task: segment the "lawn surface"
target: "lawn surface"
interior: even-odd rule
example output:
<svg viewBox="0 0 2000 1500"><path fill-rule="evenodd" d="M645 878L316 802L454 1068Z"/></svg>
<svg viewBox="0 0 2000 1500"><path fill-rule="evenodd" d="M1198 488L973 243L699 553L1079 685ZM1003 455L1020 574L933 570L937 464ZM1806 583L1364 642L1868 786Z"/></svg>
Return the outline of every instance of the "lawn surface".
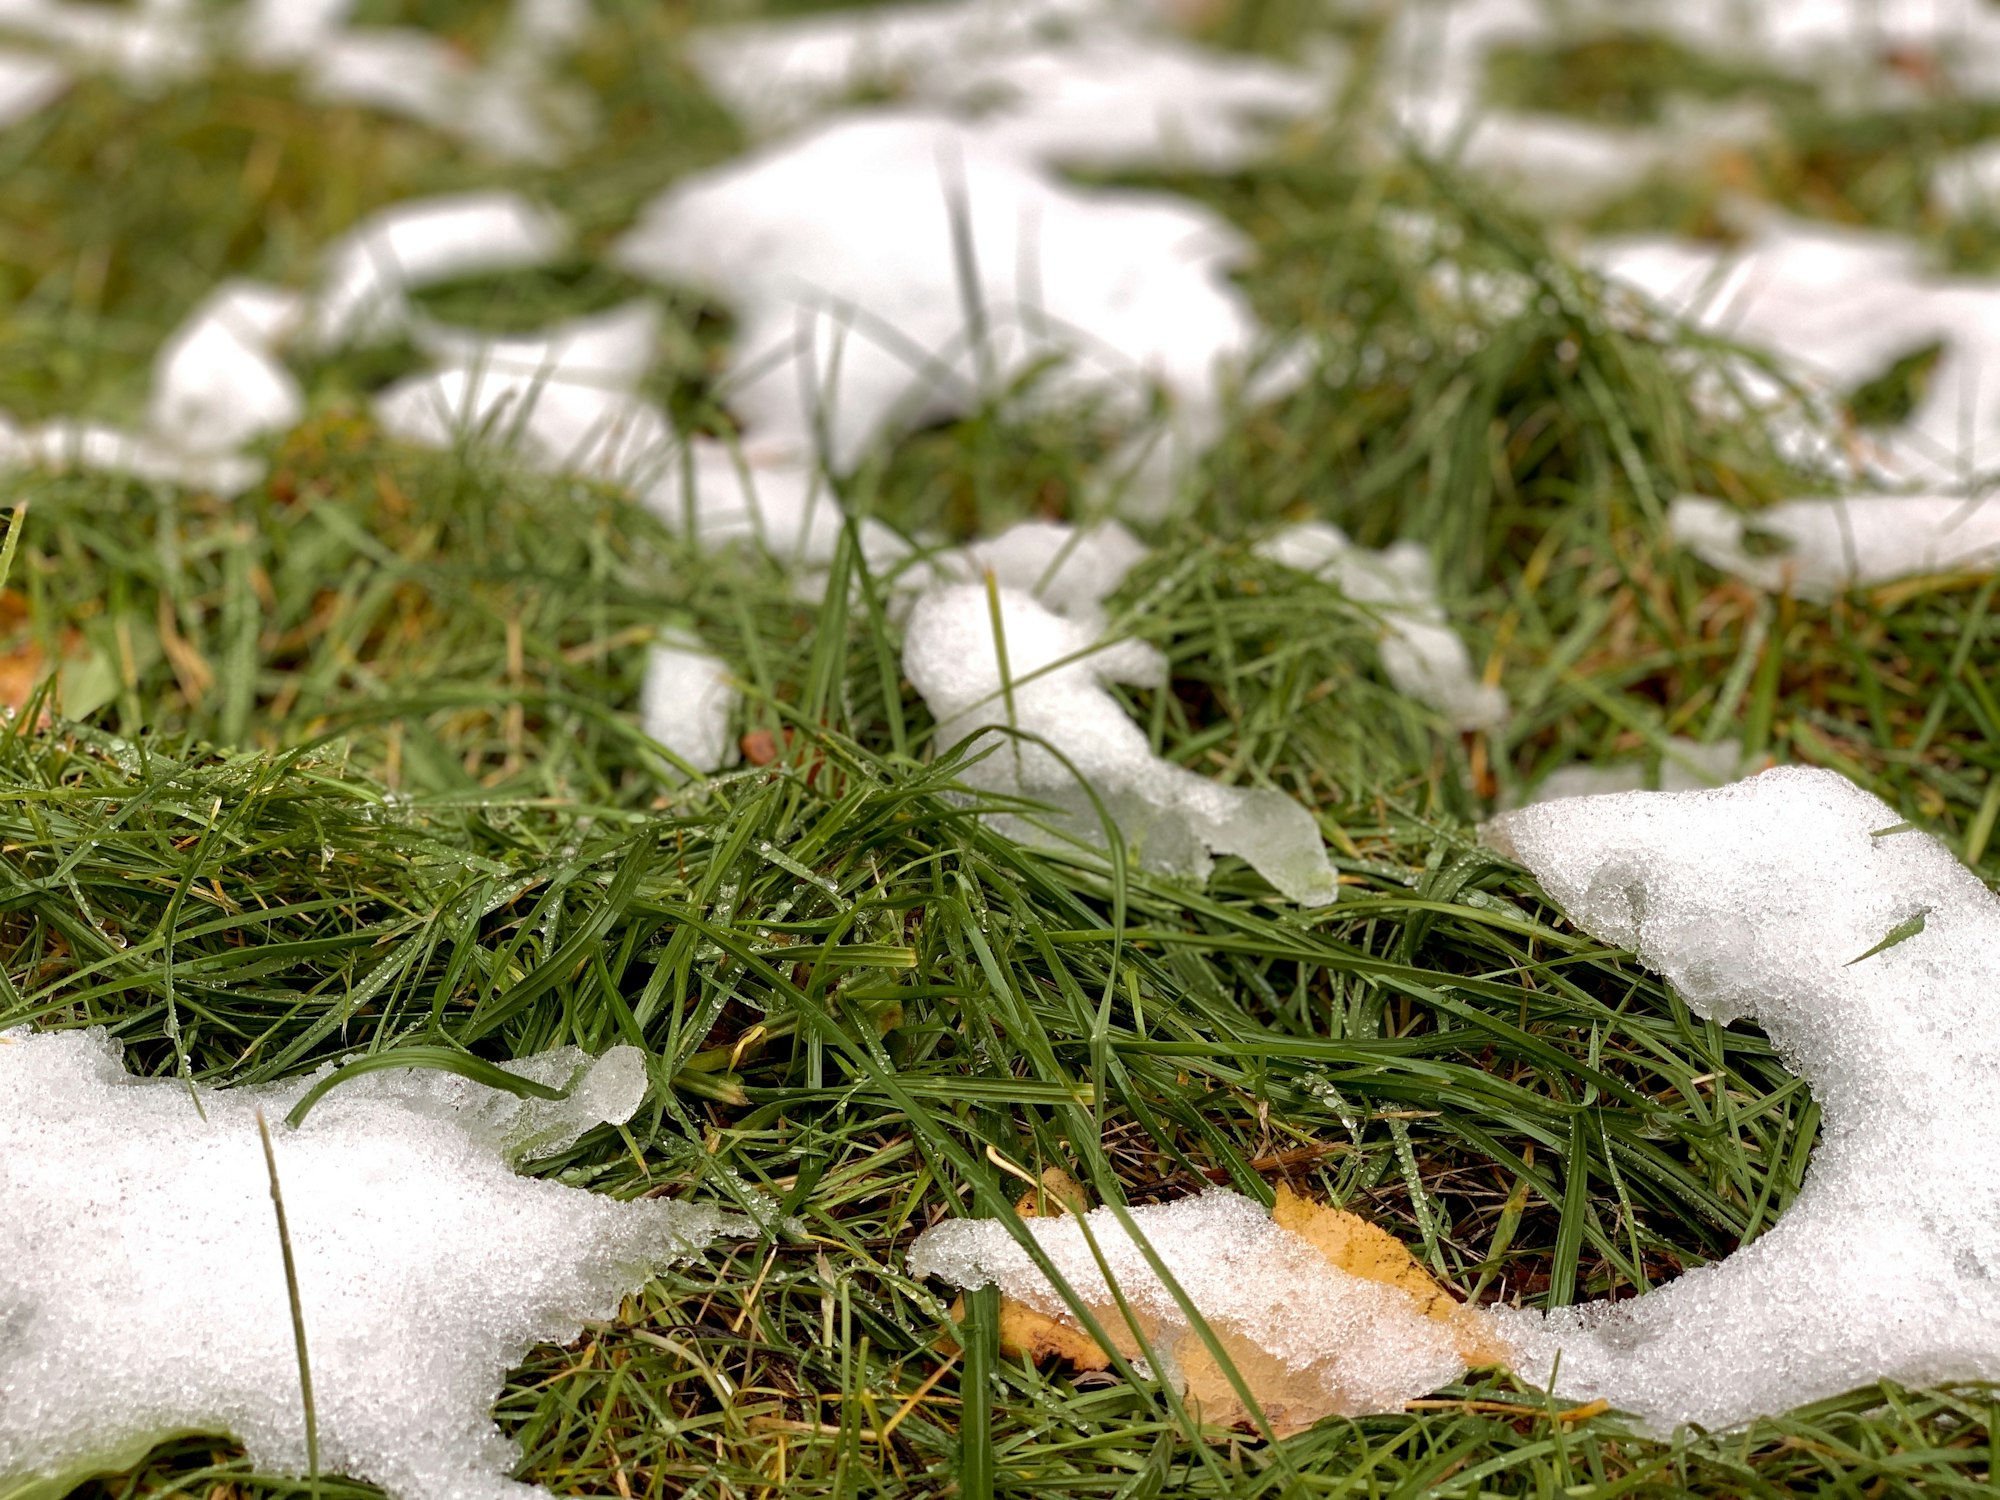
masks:
<svg viewBox="0 0 2000 1500"><path fill-rule="evenodd" d="M1792 1199L1816 1135L1816 1107L1754 1027L1703 1023L1628 957L1581 938L1519 872L1477 847L1476 820L1560 763L1657 755L1665 737L1740 738L1753 756L1838 768L1999 876L2000 712L1986 678L1995 578L1925 579L1818 606L1754 595L1666 544L1665 502L1689 489L1751 502L1801 491L1760 435L1701 415L1670 355L1480 185L1357 151L1350 119L1286 137L1267 164L1232 178L1163 181L1226 212L1260 247L1243 282L1267 323L1346 351L1294 396L1236 415L1183 513L1112 602L1114 622L1171 658L1172 690L1130 694L1158 752L1223 781L1278 786L1315 810L1345 886L1340 904L1302 914L1232 860L1200 891L1098 857L1025 851L984 828L928 751L929 715L900 674L900 627L850 548L816 604L756 553L707 558L611 490L388 443L368 421L365 395L405 366L391 350L311 368L311 417L270 451L270 478L235 503L90 476L0 478L15 519L0 646L17 681L68 658L62 719L29 704L0 736L0 1025L109 1025L137 1069L239 1084L295 1074L344 1054L444 1039L493 1057L630 1040L650 1054L656 1088L637 1117L534 1169L610 1194L669 1193L738 1205L769 1233L660 1278L574 1347L542 1349L511 1377L497 1415L526 1453L520 1476L566 1494L1095 1496L1989 1494L1991 1392L1869 1389L1724 1438L1637 1439L1615 1414L1559 1421L1544 1396L1491 1373L1410 1414L1331 1422L1282 1443L1184 1427L1164 1392L1000 1358L983 1298L954 1331L940 1290L903 1274L909 1239L943 1214L1008 1212L1023 1173L1060 1165L1095 1197L1160 1202L1214 1181L1266 1200L1279 1180L1388 1225L1459 1295L1543 1305L1636 1294L1757 1235ZM131 417L159 339L227 272L306 284L320 246L363 212L407 195L503 181L555 204L581 227L574 266L429 293L453 318L526 329L636 292L588 258L667 182L740 151L740 135L675 58L703 7L602 0L603 22L572 68L602 99L602 131L578 159L545 173L485 167L418 127L301 103L282 79L226 76L145 99L98 81L0 138L0 410ZM1921 209L1925 154L2000 128L1948 100L1894 119L1830 120L1788 101L1782 143L1674 192L1636 193L1604 222L1699 230L1725 189L1921 235L1967 265L1987 252ZM1311 516L1377 545L1407 534L1435 547L1452 615L1516 708L1504 732L1459 738L1385 685L1366 611L1249 551L1262 528ZM910 438L846 486L851 510L959 539L1029 516L1077 520L1099 435L1083 420L987 413ZM681 786L635 714L646 641L670 624L694 625L745 682L752 760L719 780ZM1510 56L1493 85L1544 99L1583 66L1579 111L1631 115L1683 60ZM183 1439L89 1494L300 1493L214 1439ZM727 321L693 298L669 298L657 396L689 427L723 425L709 391ZM1220 43L1283 53L1301 20L1285 4L1245 5L1214 22ZM1520 311L1481 314L1450 295L1438 263L1529 278ZM1428 212L1452 232L1419 248L1391 210ZM430 6L477 45L479 9ZM1727 94L1759 80L1701 73L1687 88Z"/></svg>

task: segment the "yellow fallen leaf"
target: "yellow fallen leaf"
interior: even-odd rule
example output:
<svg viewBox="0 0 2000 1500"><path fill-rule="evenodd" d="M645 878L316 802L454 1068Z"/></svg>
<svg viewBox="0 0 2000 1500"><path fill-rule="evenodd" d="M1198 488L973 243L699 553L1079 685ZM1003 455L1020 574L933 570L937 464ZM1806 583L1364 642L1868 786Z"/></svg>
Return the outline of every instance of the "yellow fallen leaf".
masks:
<svg viewBox="0 0 2000 1500"><path fill-rule="evenodd" d="M1470 1366L1504 1363L1505 1351L1483 1311L1457 1302L1416 1260L1407 1247L1393 1235L1353 1213L1310 1201L1280 1184L1271 1217L1278 1226L1304 1239L1330 1266L1403 1291L1423 1316L1450 1324L1459 1356ZM1331 1413L1355 1409L1340 1391L1329 1391L1319 1373L1301 1371L1233 1330L1211 1327L1210 1331L1277 1437L1302 1431ZM999 1334L1001 1352L1039 1362L1058 1358L1080 1372L1107 1369L1111 1356L1068 1315L1050 1316L1009 1297L1002 1297ZM1169 1353L1184 1379L1186 1403L1199 1420L1223 1428L1255 1426L1249 1409L1202 1338L1190 1330L1178 1336ZM1068 1175L1053 1169L1043 1175L1041 1190L1025 1193L1016 1208L1025 1218L1083 1210L1088 1202ZM1121 1354L1131 1359L1142 1353L1139 1340L1114 1305L1090 1308ZM1149 1319L1140 1329L1151 1343L1159 1332Z"/></svg>

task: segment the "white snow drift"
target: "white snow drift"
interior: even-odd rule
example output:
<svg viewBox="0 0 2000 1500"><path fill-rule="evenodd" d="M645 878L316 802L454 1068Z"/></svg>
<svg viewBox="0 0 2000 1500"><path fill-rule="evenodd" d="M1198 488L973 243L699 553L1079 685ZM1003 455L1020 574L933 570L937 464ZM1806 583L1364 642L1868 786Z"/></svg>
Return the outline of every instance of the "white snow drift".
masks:
<svg viewBox="0 0 2000 1500"><path fill-rule="evenodd" d="M660 1267L744 1226L707 1208L658 1200L623 1202L513 1173L508 1162L558 1150L594 1123L627 1119L646 1092L644 1058L623 1047L594 1062L572 1047L530 1059L514 1070L552 1087L575 1083L568 1101L523 1101L445 1074L379 1072L333 1089L296 1131L280 1123L307 1083L252 1089L195 1089L182 1080L130 1076L103 1031L38 1035L0 1032L0 1328L0 1485L66 1480L135 1463L153 1443L183 1431L233 1435L262 1469L302 1475L307 1454L287 1290L255 1110L270 1117L306 1326L323 1469L380 1485L396 1500L492 1500L541 1493L507 1478L519 1455L488 1415L506 1373L537 1341L570 1339Z"/></svg>
<svg viewBox="0 0 2000 1500"><path fill-rule="evenodd" d="M1909 1385L2000 1378L2000 1185L1991 1168L2000 1150L2000 1036L1992 978L2000 969L2000 900L1938 840L1910 829L1896 810L1829 771L1785 767L1718 790L1569 799L1512 812L1490 824L1490 842L1526 865L1578 925L1661 972L1698 1016L1759 1021L1787 1065L1807 1081L1822 1112L1822 1137L1796 1201L1771 1229L1736 1253L1632 1299L1542 1314L1518 1312L1503 1327L1522 1373L1544 1380L1559 1355L1559 1391L1580 1398L1602 1397L1662 1431L1684 1421L1726 1427L1889 1377Z"/></svg>

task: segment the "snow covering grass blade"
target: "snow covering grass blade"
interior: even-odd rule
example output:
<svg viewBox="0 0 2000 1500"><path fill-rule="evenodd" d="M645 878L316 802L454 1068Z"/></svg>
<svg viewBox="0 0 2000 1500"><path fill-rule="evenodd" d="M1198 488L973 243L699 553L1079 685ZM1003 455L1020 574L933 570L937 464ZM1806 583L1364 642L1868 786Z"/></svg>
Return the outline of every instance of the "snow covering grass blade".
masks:
<svg viewBox="0 0 2000 1500"><path fill-rule="evenodd" d="M270 1192L283 1261L284 1275L296 1350L307 1459L307 1478L311 1494L317 1499L321 1484L317 1419L305 1321L275 1153L265 1117L260 1109L255 1117L269 1179ZM296 1127L298 1119L289 1117L286 1124ZM293 1115L303 1114L303 1106L294 1108Z"/></svg>
<svg viewBox="0 0 2000 1500"><path fill-rule="evenodd" d="M423 1068L446 1072L519 1097L559 1101L568 1097L568 1090L538 1083L453 1047L437 1045L405 1044L349 1060L308 1089L286 1115L285 1124L295 1129L302 1124L314 1105L337 1086L372 1072L401 1068Z"/></svg>

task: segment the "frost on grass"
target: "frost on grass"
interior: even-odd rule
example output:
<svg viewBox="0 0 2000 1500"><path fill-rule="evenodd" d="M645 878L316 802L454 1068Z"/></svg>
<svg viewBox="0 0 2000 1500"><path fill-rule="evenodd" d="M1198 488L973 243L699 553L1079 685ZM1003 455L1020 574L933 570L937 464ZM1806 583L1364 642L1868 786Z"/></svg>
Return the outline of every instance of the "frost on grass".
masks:
<svg viewBox="0 0 2000 1500"><path fill-rule="evenodd" d="M536 1493L508 1478L520 1455L488 1415L508 1370L537 1342L574 1338L584 1320L606 1318L653 1271L742 1226L704 1207L653 1200L626 1203L514 1173L509 1163L559 1150L592 1124L629 1118L647 1088L643 1057L620 1047L593 1063L573 1047L525 1060L514 1069L546 1085L575 1084L567 1101L525 1101L448 1075L396 1072L367 1074L326 1093L297 1131L279 1123L309 1082L234 1091L131 1076L103 1031L34 1035L20 1029L0 1034L0 1329L0 1484L58 1496L84 1475L135 1464L152 1444L179 1432L226 1433L242 1441L259 1469L302 1475L307 1461L299 1375L267 1173L253 1115L260 1106L271 1121L307 1332L323 1470L378 1484L397 1500L464 1500Z"/></svg>
<svg viewBox="0 0 2000 1500"><path fill-rule="evenodd" d="M1714 499L1682 496L1670 506L1668 521L1672 537L1709 564L1765 590L1788 592L1807 599L1828 600L1849 589L1915 576L1960 571L1991 571L2000 561L2000 504L1993 496L1873 495L1792 500L1747 513Z"/></svg>
<svg viewBox="0 0 2000 1500"><path fill-rule="evenodd" d="M1238 854L1288 898L1306 905L1324 904L1337 896L1337 883L1311 812L1274 788L1230 788L1153 755L1146 736L1109 690L1111 683L1164 687L1167 662L1156 649L1135 640L1103 640L1097 619L1067 619L1019 588L965 584L940 588L918 599L907 625L903 668L937 719L936 749L941 753L994 725L1037 736L1044 744L1003 734L982 735L983 757L964 767L961 779L974 788L1030 799L1047 810L998 820L1010 835L1047 845L1070 840L1103 844L1103 825L1080 776L1100 799L1137 860L1164 872L1205 880L1215 854ZM996 639L993 616L995 597L1002 627Z"/></svg>
<svg viewBox="0 0 2000 1500"><path fill-rule="evenodd" d="M1154 166L1217 171L1236 170L1270 147L1273 124L1313 115L1328 104L1336 71L1331 59L1312 71L1205 48L1168 35L1144 9L1053 0L962 0L946 4L884 6L708 29L691 42L691 56L713 91L739 116L764 133L792 126L860 94L895 90L905 99L952 113L989 142L1045 163L1108 169Z"/></svg>
<svg viewBox="0 0 2000 1500"><path fill-rule="evenodd" d="M1305 523L1285 528L1265 540L1257 550L1271 561L1333 582L1348 599L1373 609L1382 627L1380 650L1384 671L1394 686L1405 694L1438 710L1456 729L1493 729L1504 721L1509 707L1503 690L1478 678L1467 645L1452 631L1437 595L1433 561L1426 547L1406 540L1379 551L1357 547L1336 527L1323 523Z"/></svg>
<svg viewBox="0 0 2000 1500"><path fill-rule="evenodd" d="M1520 1372L1543 1381L1559 1356L1558 1389L1630 1410L1660 1431L1686 1421L1724 1428L1887 1378L1911 1385L2000 1378L2000 1117L1992 1082L2000 1070L2000 1031L1992 978L2000 969L2000 900L1938 840L1909 828L1897 811L1829 770L1784 767L1718 790L1576 799L1515 811L1489 825L1489 841L1527 866L1578 926L1662 973L1695 1014L1721 1022L1754 1017L1788 1066L1807 1082L1822 1113L1821 1138L1795 1202L1766 1233L1728 1257L1627 1301L1511 1316L1503 1328Z"/></svg>
<svg viewBox="0 0 2000 1500"><path fill-rule="evenodd" d="M1256 319L1226 273L1248 257L1247 241L1212 212L1171 197L1132 190L1076 188L947 119L902 110L856 112L677 184L654 202L613 253L618 265L656 280L701 289L731 306L740 323L724 394L752 440L826 454L836 471L850 470L877 439L928 421L964 415L1034 371L1034 399L1093 405L1125 423L1146 417L1155 389L1164 393L1195 446L1213 439L1229 382L1248 365L1260 337Z"/></svg>
<svg viewBox="0 0 2000 1500"><path fill-rule="evenodd" d="M1338 1255L1310 1219L1296 1227L1278 1221L1250 1198L1217 1188L1164 1205L1127 1209L1137 1240L1106 1206L1083 1215L1029 1220L1027 1226L1057 1276L1129 1359L1142 1348L1115 1304L1111 1284L1126 1298L1158 1364L1154 1373L1202 1395L1203 1415L1214 1421L1210 1405L1233 1408L1230 1386L1182 1305L1149 1262L1140 1239L1166 1268L1280 1433L1307 1425L1320 1415L1389 1412L1461 1376L1487 1336L1421 1273L1391 1237L1361 1224L1361 1233L1385 1243L1354 1247L1352 1230ZM949 1220L926 1231L910 1249L909 1271L971 1288L997 1283L1008 1297L1051 1319L1077 1325L1058 1288L1000 1220Z"/></svg>

